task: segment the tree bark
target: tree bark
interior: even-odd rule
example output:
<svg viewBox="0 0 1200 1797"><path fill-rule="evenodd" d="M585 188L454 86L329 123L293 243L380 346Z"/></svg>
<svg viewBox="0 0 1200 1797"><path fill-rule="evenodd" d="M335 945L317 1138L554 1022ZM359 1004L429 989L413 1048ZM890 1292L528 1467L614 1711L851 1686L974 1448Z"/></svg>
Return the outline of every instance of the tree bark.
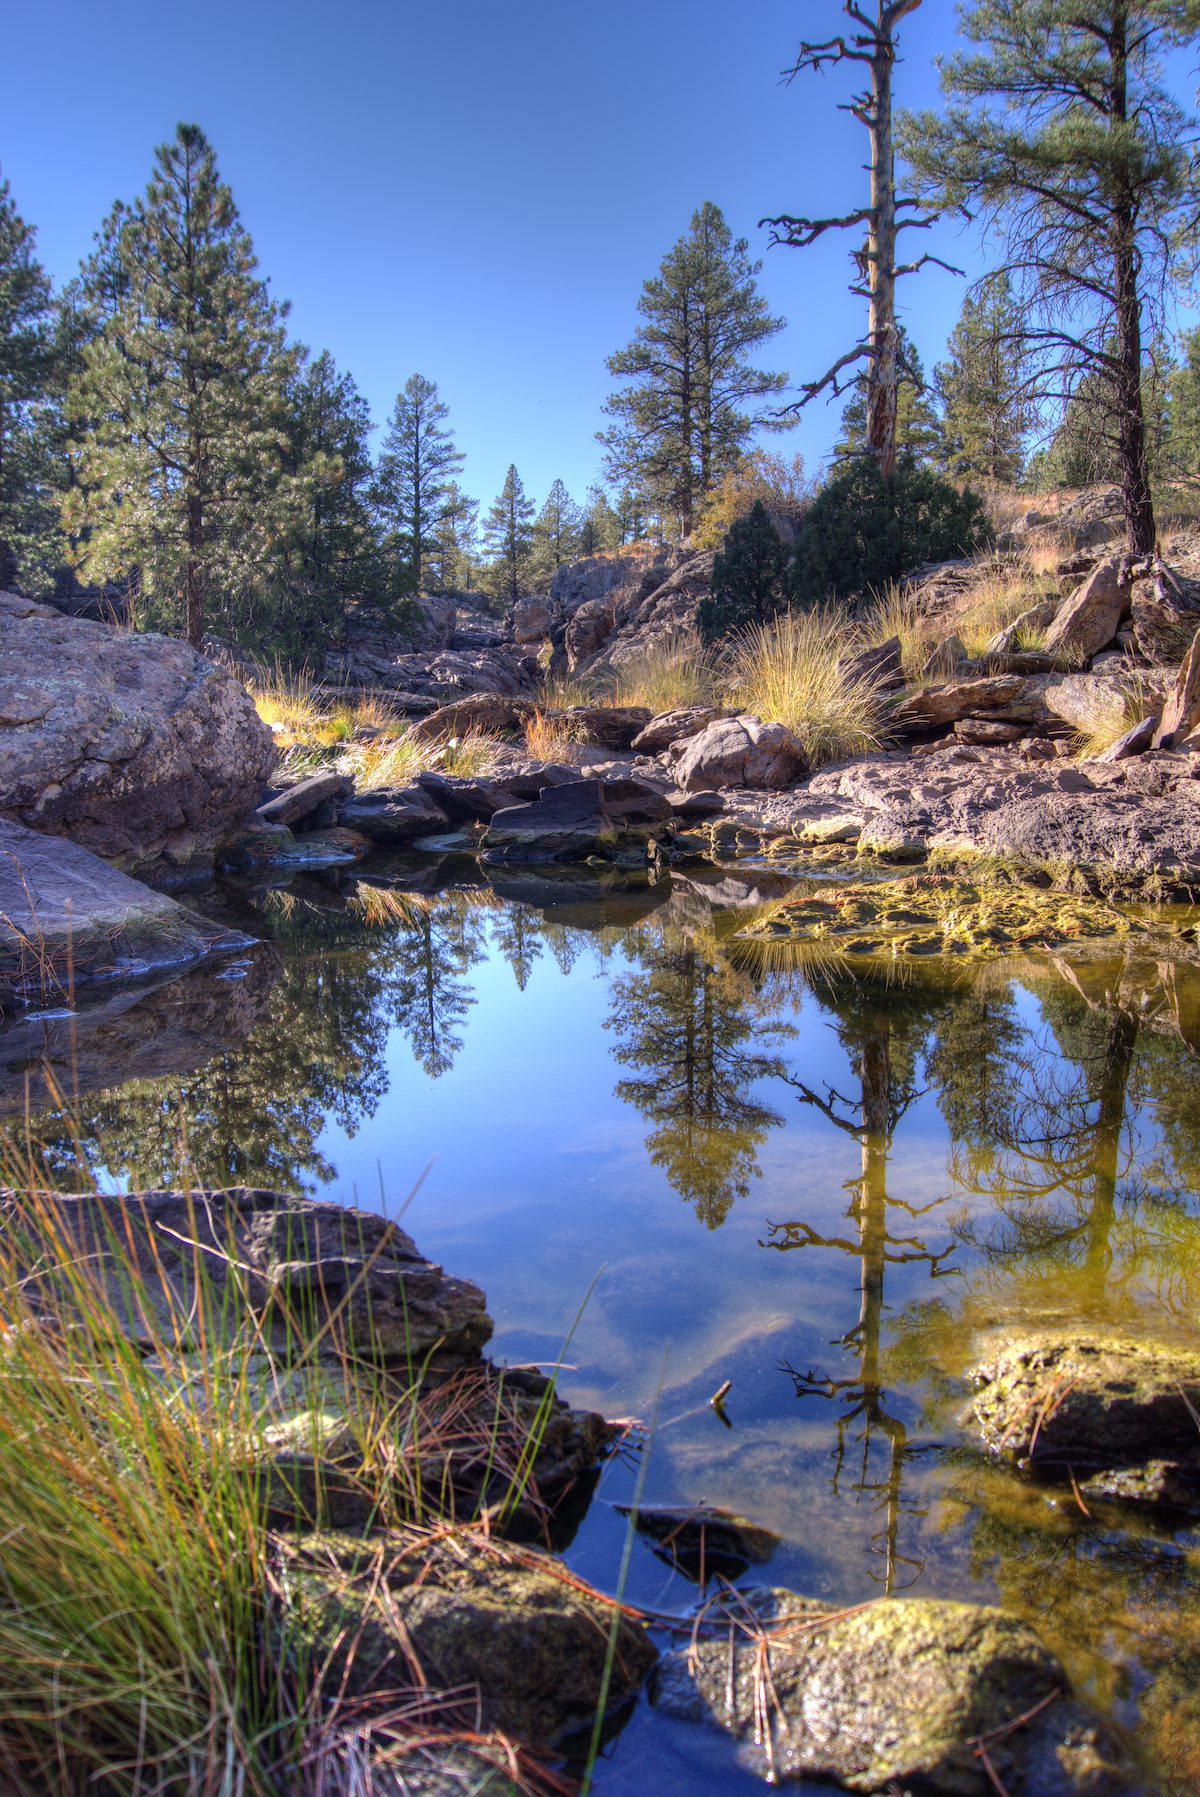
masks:
<svg viewBox="0 0 1200 1797"><path fill-rule="evenodd" d="M1115 380L1118 448L1122 494L1130 554L1140 557L1154 554L1157 536L1148 467L1142 385L1141 299L1139 290L1135 200L1121 181L1113 201L1113 243L1118 369ZM1112 123L1124 126L1128 119L1127 69L1128 55L1128 15L1123 7L1115 10L1110 51L1112 59Z"/></svg>
<svg viewBox="0 0 1200 1797"><path fill-rule="evenodd" d="M869 299L869 341L872 348L867 377L867 446L883 477L889 481L896 471L896 432L898 401L898 332L895 313L897 244L892 107L892 73L895 61L894 21L888 16L894 9L880 6L880 23L871 60L872 98L869 132L871 144L870 187L870 212L867 247Z"/></svg>

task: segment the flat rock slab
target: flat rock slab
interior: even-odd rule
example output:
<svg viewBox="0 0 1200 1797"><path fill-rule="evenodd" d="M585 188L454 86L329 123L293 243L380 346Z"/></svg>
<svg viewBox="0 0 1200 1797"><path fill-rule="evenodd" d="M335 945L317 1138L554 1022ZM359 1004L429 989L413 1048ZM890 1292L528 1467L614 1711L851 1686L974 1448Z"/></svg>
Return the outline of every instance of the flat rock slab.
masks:
<svg viewBox="0 0 1200 1797"><path fill-rule="evenodd" d="M183 642L156 635L122 632L0 593L0 815L45 832L65 836L133 873L165 873L176 867L211 866L217 843L256 807L276 758L275 744L242 684Z"/></svg>
<svg viewBox="0 0 1200 1797"><path fill-rule="evenodd" d="M252 939L236 931L223 929L128 876L94 854L63 837L47 836L0 818L0 999L61 1005L75 988L141 979L249 946Z"/></svg>
<svg viewBox="0 0 1200 1797"><path fill-rule="evenodd" d="M711 1610L691 1649L666 1656L655 1674L652 1693L659 1708L680 1719L715 1723L739 1739L748 1764L772 1781L826 1777L855 1792L920 1791L954 1797L992 1797L1000 1789L1015 1797L1111 1797L1138 1790L1116 1737L1071 1700L1063 1668L1027 1624L994 1608L926 1599L889 1599L842 1611L785 1590L740 1590ZM977 1749L986 1743L987 1766Z"/></svg>
<svg viewBox="0 0 1200 1797"><path fill-rule="evenodd" d="M652 833L670 822L675 814L661 791L647 783L631 778L577 780L545 789L539 800L496 812L483 840L484 860L552 860L609 852L620 845L646 841Z"/></svg>

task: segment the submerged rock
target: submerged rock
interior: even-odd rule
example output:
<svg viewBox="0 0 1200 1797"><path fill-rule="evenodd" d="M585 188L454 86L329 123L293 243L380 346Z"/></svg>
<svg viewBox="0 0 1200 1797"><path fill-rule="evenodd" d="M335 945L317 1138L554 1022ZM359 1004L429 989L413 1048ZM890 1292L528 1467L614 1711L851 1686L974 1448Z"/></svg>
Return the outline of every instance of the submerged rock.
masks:
<svg viewBox="0 0 1200 1797"><path fill-rule="evenodd" d="M692 1646L663 1658L651 1689L658 1708L679 1719L715 1723L740 1739L748 1762L770 1780L828 1778L855 1792L917 1791L955 1797L993 1797L998 1789L1017 1797L1131 1797L1138 1788L1123 1748L1115 1734L1071 1700L1061 1664L1027 1625L998 1609L927 1599L884 1599L845 1611L783 1590L740 1590L710 1608Z"/></svg>
<svg viewBox="0 0 1200 1797"><path fill-rule="evenodd" d="M1071 941L1104 939L1128 934L1133 926L1121 912L1100 900L1081 898L1022 885L985 886L957 876L920 874L878 882L824 887L819 893L785 898L774 910L739 933L743 939L810 944L841 955L898 958L938 956L979 959L1006 953L1017 947L1052 946ZM833 829L823 840L849 840L851 820L835 818L814 823L812 830Z"/></svg>
<svg viewBox="0 0 1200 1797"><path fill-rule="evenodd" d="M635 1530L646 1538L657 1556L702 1584L716 1576L731 1579L741 1576L753 1564L766 1564L780 1545L782 1538L723 1507L703 1505L691 1507L643 1506L636 1510L621 1504L613 1506L621 1516L633 1516Z"/></svg>
<svg viewBox="0 0 1200 1797"><path fill-rule="evenodd" d="M1037 1332L1004 1338L969 1375L977 1387L971 1410L987 1448L1036 1472L1074 1481L1094 1495L1171 1507L1200 1508L1200 1351L1097 1334L1069 1340Z"/></svg>
<svg viewBox="0 0 1200 1797"><path fill-rule="evenodd" d="M414 1682L414 1666L431 1690L457 1694L486 1729L496 1728L527 1745L545 1747L592 1723L602 1700L615 1607L549 1558L532 1552L488 1545L465 1535L438 1544L418 1536L391 1535L366 1543L343 1536L316 1536L299 1542L287 1565L300 1628L318 1653L332 1653L326 1684L355 1698L368 1698ZM615 1709L638 1690L658 1656L642 1627L618 1616L606 1706Z"/></svg>

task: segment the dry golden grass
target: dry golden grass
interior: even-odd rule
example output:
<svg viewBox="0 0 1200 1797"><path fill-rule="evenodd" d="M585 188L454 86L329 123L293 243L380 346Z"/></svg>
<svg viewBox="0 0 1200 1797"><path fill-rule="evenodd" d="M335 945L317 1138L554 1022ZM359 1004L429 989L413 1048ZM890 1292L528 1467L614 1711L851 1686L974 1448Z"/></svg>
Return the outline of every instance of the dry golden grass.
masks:
<svg viewBox="0 0 1200 1797"><path fill-rule="evenodd" d="M972 659L983 655L991 639L1014 623L1019 617L1053 593L1053 584L1037 577L1026 556L1006 557L995 555L980 560L978 574L954 621L954 629ZM1020 644L1021 648L1033 648L1035 633L1026 632Z"/></svg>
<svg viewBox="0 0 1200 1797"><path fill-rule="evenodd" d="M691 631L678 631L654 640L648 644L637 659L624 663L616 673L612 702L622 706L644 706L655 714L713 702L717 683L715 671L697 636Z"/></svg>
<svg viewBox="0 0 1200 1797"><path fill-rule="evenodd" d="M1162 705L1162 695L1144 679L1133 676L1126 681L1123 708L1115 707L1110 715L1096 722L1089 730L1080 732L1075 739L1077 753L1084 758L1094 758L1109 748L1137 724L1160 712Z"/></svg>
<svg viewBox="0 0 1200 1797"><path fill-rule="evenodd" d="M578 758L579 744L573 739L570 721L564 716L537 708L524 724L524 745L531 757L548 762L568 763Z"/></svg>
<svg viewBox="0 0 1200 1797"><path fill-rule="evenodd" d="M359 790L372 791L408 785L422 772L436 770L459 777L484 778L497 770L501 747L497 738L475 729L439 743L416 735L402 727L396 734L352 743L338 760L337 770L351 777Z"/></svg>
<svg viewBox="0 0 1200 1797"><path fill-rule="evenodd" d="M848 674L843 663L848 646L854 646L844 611L832 608L781 614L771 625L756 627L732 642L728 666L727 699L764 721L783 723L800 739L813 767L871 752L881 746L886 737L883 699L878 683Z"/></svg>
<svg viewBox="0 0 1200 1797"><path fill-rule="evenodd" d="M290 671L277 661L270 668L262 668L248 687L261 721L287 741L314 737L326 722L326 708L320 688L309 670Z"/></svg>
<svg viewBox="0 0 1200 1797"><path fill-rule="evenodd" d="M922 616L912 599L897 582L889 582L855 626L856 634L864 647L877 647L895 638L900 642L902 669L906 680L912 685L919 681L928 658L945 634L944 626Z"/></svg>

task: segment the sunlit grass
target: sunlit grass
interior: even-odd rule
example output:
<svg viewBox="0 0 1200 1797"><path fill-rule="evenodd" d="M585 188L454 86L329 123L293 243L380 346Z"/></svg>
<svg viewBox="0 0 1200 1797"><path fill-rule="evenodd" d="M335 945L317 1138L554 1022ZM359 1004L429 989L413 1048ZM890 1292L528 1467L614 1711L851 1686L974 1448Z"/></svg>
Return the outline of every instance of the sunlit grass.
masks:
<svg viewBox="0 0 1200 1797"><path fill-rule="evenodd" d="M248 688L262 723L288 739L314 738L326 722L327 711L321 691L309 670L292 671L276 660L270 667L261 668Z"/></svg>
<svg viewBox="0 0 1200 1797"><path fill-rule="evenodd" d="M573 736L571 722L565 715L538 708L526 719L523 728L524 741L527 752L536 759L548 762L566 763L578 759L579 745Z"/></svg>
<svg viewBox="0 0 1200 1797"><path fill-rule="evenodd" d="M852 645L845 614L838 609L815 609L781 614L771 625L756 627L733 641L728 659L727 701L767 722L781 722L799 738L813 767L871 752L881 746L886 736L883 699L877 682L853 675L846 667L847 648Z"/></svg>
<svg viewBox="0 0 1200 1797"><path fill-rule="evenodd" d="M355 742L337 761L338 770L352 777L358 790L371 791L408 786L420 773L434 770L462 778L485 778L495 772L500 762L500 740L477 729L469 729L460 736L438 742L403 729L394 734Z"/></svg>
<svg viewBox="0 0 1200 1797"><path fill-rule="evenodd" d="M910 594L897 582L889 582L875 598L855 627L863 647L878 647L894 639L899 639L902 671L910 685L918 682L929 657L946 632L923 616Z"/></svg>
<svg viewBox="0 0 1200 1797"><path fill-rule="evenodd" d="M712 703L717 685L715 671L697 636L690 631L680 631L652 640L636 659L624 662L616 673L612 699L616 705L645 707L656 714Z"/></svg>
<svg viewBox="0 0 1200 1797"><path fill-rule="evenodd" d="M1054 584L1035 574L1028 557L993 556L979 562L977 576L955 619L954 628L970 657L977 658L983 655L992 639L1012 625L1023 614L1054 594ZM1031 648L1038 633L1026 629L1022 636L1019 647Z"/></svg>
<svg viewBox="0 0 1200 1797"><path fill-rule="evenodd" d="M1124 680L1121 704L1115 700L1110 712L1096 720L1088 730L1079 732L1076 738L1076 753L1085 758L1092 758L1102 754L1137 724L1162 711L1162 694L1146 680L1133 676Z"/></svg>

